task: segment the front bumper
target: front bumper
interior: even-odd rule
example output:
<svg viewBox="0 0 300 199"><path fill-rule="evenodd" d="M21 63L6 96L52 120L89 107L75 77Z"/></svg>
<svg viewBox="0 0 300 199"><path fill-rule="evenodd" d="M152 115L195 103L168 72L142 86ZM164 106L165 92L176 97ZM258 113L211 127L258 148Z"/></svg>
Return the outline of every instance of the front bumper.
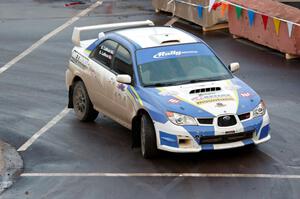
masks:
<svg viewBox="0 0 300 199"><path fill-rule="evenodd" d="M270 128L270 123L267 111L265 115L254 119L250 119L241 123L239 120L238 124L231 127L225 127L221 128L215 125L209 126L179 126L175 125L169 121L165 123L153 122L156 130L157 145L158 149L171 152L181 153L198 152L206 150L217 150L234 148L241 147L252 144L260 144L270 140L271 136L269 132ZM242 139L237 141L227 141L223 143L218 142L216 143L202 144L201 139L208 136L212 138L217 136L222 137L222 136L226 137L226 132L235 132L229 135L234 135L240 133L247 132L252 133L252 136L247 136L246 139Z"/></svg>

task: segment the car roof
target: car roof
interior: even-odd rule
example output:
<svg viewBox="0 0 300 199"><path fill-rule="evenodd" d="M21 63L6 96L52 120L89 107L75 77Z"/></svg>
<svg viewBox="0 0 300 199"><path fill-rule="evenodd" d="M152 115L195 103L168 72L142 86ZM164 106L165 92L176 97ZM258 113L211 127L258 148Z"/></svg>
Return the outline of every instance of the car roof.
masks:
<svg viewBox="0 0 300 199"><path fill-rule="evenodd" d="M113 31L115 33L132 42L137 46L141 48L157 47L160 46L171 45L178 44L193 43L201 41L200 39L191 34L179 29L171 27L142 27L138 28L134 28L124 29Z"/></svg>

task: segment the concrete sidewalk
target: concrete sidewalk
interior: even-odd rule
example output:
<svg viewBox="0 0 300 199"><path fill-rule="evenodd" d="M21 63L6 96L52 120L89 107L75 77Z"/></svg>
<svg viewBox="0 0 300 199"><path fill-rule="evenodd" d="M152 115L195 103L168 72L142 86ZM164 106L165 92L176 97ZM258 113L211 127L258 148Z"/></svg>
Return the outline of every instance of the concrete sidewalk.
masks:
<svg viewBox="0 0 300 199"><path fill-rule="evenodd" d="M16 150L16 149L11 146L8 144L0 140L0 194L6 189L10 187L21 172L23 167L23 162L20 156Z"/></svg>

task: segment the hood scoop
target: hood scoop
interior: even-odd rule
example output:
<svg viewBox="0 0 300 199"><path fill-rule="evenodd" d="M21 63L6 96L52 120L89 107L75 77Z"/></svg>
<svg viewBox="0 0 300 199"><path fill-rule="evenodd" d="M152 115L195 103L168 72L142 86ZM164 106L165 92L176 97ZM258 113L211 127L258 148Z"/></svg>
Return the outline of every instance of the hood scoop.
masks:
<svg viewBox="0 0 300 199"><path fill-rule="evenodd" d="M221 87L209 87L207 88L195 89L190 91L190 94L199 94L206 93L210 92L221 91Z"/></svg>
<svg viewBox="0 0 300 199"><path fill-rule="evenodd" d="M176 36L178 35L172 34L154 34L156 35L151 35L150 37L151 39L159 44L165 44L176 43L180 43L180 39Z"/></svg>

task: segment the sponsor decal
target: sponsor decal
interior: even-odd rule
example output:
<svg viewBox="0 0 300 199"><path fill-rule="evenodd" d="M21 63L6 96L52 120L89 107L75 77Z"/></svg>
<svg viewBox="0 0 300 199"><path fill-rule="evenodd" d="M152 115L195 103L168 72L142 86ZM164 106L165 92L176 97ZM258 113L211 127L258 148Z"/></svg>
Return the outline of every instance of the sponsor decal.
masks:
<svg viewBox="0 0 300 199"><path fill-rule="evenodd" d="M222 103L223 102L217 102L216 105L216 107L221 108L221 107L225 107L227 105Z"/></svg>
<svg viewBox="0 0 300 199"><path fill-rule="evenodd" d="M112 59L112 55L114 54L114 50L111 49L103 45L100 47L99 54L100 55L110 60Z"/></svg>
<svg viewBox="0 0 300 199"><path fill-rule="evenodd" d="M100 55L110 60L112 59L112 55L107 53L107 52L101 50L99 51L99 55Z"/></svg>
<svg viewBox="0 0 300 199"><path fill-rule="evenodd" d="M244 92L240 94L242 97L250 97L251 95L252 94L248 92Z"/></svg>
<svg viewBox="0 0 300 199"><path fill-rule="evenodd" d="M177 104L181 101L180 100L173 98L172 98L168 100L169 103L173 104Z"/></svg>
<svg viewBox="0 0 300 199"><path fill-rule="evenodd" d="M122 91L125 91L126 87L124 84L120 83L117 85L117 88Z"/></svg>
<svg viewBox="0 0 300 199"><path fill-rule="evenodd" d="M167 57L174 56L179 56L187 54L196 54L199 52L197 51L180 51L172 50L170 51L166 51L158 52L157 54L153 55L153 58L156 59Z"/></svg>
<svg viewBox="0 0 300 199"><path fill-rule="evenodd" d="M103 45L102 45L100 49L110 54L114 54L114 51L111 49Z"/></svg>
<svg viewBox="0 0 300 199"><path fill-rule="evenodd" d="M213 95L208 95L200 96L193 98L192 97L192 101L193 101L198 104L200 105L201 104L216 102L225 101L234 101L234 98L229 94L211 94Z"/></svg>

